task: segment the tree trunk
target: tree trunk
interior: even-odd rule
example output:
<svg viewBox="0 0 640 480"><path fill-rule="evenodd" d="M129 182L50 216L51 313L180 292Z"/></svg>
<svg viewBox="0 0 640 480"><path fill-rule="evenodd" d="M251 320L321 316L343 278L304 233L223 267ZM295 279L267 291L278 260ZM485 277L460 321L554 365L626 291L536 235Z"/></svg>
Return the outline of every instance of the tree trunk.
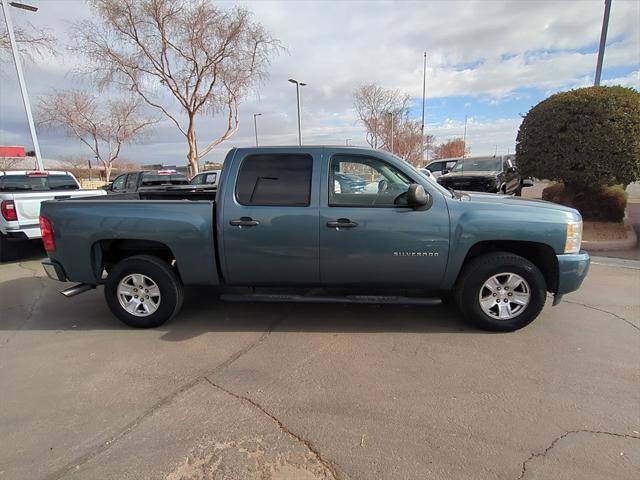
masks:
<svg viewBox="0 0 640 480"><path fill-rule="evenodd" d="M199 171L198 161L198 157L194 119L190 115L188 128L187 132L188 152L187 158L190 172L191 176L196 175Z"/></svg>
<svg viewBox="0 0 640 480"><path fill-rule="evenodd" d="M109 183L112 169L112 165L105 165L105 173L106 181L107 185Z"/></svg>

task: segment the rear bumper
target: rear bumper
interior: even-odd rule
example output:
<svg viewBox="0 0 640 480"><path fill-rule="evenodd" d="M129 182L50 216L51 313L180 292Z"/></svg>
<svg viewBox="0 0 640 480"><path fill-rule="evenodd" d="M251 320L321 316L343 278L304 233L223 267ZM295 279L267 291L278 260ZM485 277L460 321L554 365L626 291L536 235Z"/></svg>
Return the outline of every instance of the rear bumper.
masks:
<svg viewBox="0 0 640 480"><path fill-rule="evenodd" d="M558 262L558 287L556 295L562 295L579 289L589 270L590 260L589 254L585 251L581 251L577 254L568 254L556 255Z"/></svg>
<svg viewBox="0 0 640 480"><path fill-rule="evenodd" d="M42 261L42 263L44 269L49 278L63 282L67 282L67 278L63 268L59 263L54 260L50 259L46 259Z"/></svg>
<svg viewBox="0 0 640 480"><path fill-rule="evenodd" d="M18 226L12 227L7 227L5 231L1 232L2 233L9 237L19 239L41 239L41 233L39 225L30 225L24 227Z"/></svg>

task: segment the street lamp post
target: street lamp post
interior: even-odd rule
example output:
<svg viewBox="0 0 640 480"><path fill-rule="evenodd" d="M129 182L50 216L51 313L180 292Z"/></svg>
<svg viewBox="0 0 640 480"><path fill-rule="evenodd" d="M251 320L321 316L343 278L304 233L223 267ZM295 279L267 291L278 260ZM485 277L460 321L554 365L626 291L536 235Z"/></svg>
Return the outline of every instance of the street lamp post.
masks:
<svg viewBox="0 0 640 480"><path fill-rule="evenodd" d="M427 58L427 52L424 52L423 82L422 101L422 110L421 133L421 141L420 148L421 158L421 162L424 162L424 141L425 119L425 107L426 85ZM428 159L428 149L427 151L427 161Z"/></svg>
<svg viewBox="0 0 640 480"><path fill-rule="evenodd" d="M261 116L263 114L259 113L254 113L253 115L254 123L255 141L256 148L258 146L258 142L257 123L257 116Z"/></svg>
<svg viewBox="0 0 640 480"><path fill-rule="evenodd" d="M37 12L38 8L32 6L16 2L11 2L7 3L6 0L0 0L0 4L3 9L5 21L9 37L15 66L21 91L23 101L32 139L38 170L44 170L40 149L34 123L29 99L23 74L22 67L17 46L12 23L9 6L33 12Z"/></svg>
<svg viewBox="0 0 640 480"><path fill-rule="evenodd" d="M298 123L299 145L302 146L301 127L301 123L300 102L300 87L306 86L307 84L303 82L299 82L299 81L292 78L288 79L288 81L296 85L297 107Z"/></svg>
<svg viewBox="0 0 640 480"><path fill-rule="evenodd" d="M599 48L597 60L596 71L594 83L594 86L599 86L600 84L606 41L609 20L611 5L611 0L605 0L605 8L603 18Z"/></svg>

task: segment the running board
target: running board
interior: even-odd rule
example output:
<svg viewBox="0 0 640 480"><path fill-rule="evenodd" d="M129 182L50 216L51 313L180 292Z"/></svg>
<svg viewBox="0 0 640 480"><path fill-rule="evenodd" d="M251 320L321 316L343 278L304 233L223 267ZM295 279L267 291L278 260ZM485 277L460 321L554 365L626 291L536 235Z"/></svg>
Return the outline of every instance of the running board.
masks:
<svg viewBox="0 0 640 480"><path fill-rule="evenodd" d="M237 302L281 302L304 303L328 303L351 304L389 304L412 305L437 305L443 303L440 298L389 296L359 295L347 296L310 296L278 294L224 294L220 297L222 301Z"/></svg>
<svg viewBox="0 0 640 480"><path fill-rule="evenodd" d="M60 291L61 294L66 297L69 298L85 292L96 288L96 286L89 284L81 283Z"/></svg>

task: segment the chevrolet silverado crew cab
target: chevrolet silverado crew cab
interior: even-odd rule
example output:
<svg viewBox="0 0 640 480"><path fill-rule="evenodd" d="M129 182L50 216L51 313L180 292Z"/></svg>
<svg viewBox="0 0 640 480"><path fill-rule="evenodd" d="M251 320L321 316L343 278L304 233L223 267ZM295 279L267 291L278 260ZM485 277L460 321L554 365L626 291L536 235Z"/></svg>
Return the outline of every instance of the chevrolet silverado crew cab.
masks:
<svg viewBox="0 0 640 480"><path fill-rule="evenodd" d="M69 198L81 196L93 196L106 194L103 190L82 190L77 180L71 173L62 171L0 171L0 261L7 261L11 255L10 250L21 244L20 240L39 239L41 234L38 222L41 201L58 198Z"/></svg>
<svg viewBox="0 0 640 480"><path fill-rule="evenodd" d="M268 301L421 304L439 303L441 297L454 297L463 315L484 329L508 331L520 328L537 318L550 291L556 304L564 294L579 288L589 269L589 254L580 251L582 220L577 210L550 203L496 195L450 192L428 179L404 161L386 152L352 147L262 147L232 149L226 156L217 191L185 192L180 196L163 197L166 192L137 193L137 197L124 200L112 195L90 200L61 200L44 202L40 222L48 258L42 263L48 275L55 280L81 282L61 292L68 297L103 284L106 302L116 317L134 327L156 327L179 312L185 285L215 286L225 300ZM363 189L354 180L348 188L335 177L361 178Z"/></svg>
<svg viewBox="0 0 640 480"><path fill-rule="evenodd" d="M533 185L532 181L521 176L517 168L514 155L506 155L502 156L459 158L452 169L438 177L437 181L444 187L468 191L509 194L521 196L522 188Z"/></svg>

